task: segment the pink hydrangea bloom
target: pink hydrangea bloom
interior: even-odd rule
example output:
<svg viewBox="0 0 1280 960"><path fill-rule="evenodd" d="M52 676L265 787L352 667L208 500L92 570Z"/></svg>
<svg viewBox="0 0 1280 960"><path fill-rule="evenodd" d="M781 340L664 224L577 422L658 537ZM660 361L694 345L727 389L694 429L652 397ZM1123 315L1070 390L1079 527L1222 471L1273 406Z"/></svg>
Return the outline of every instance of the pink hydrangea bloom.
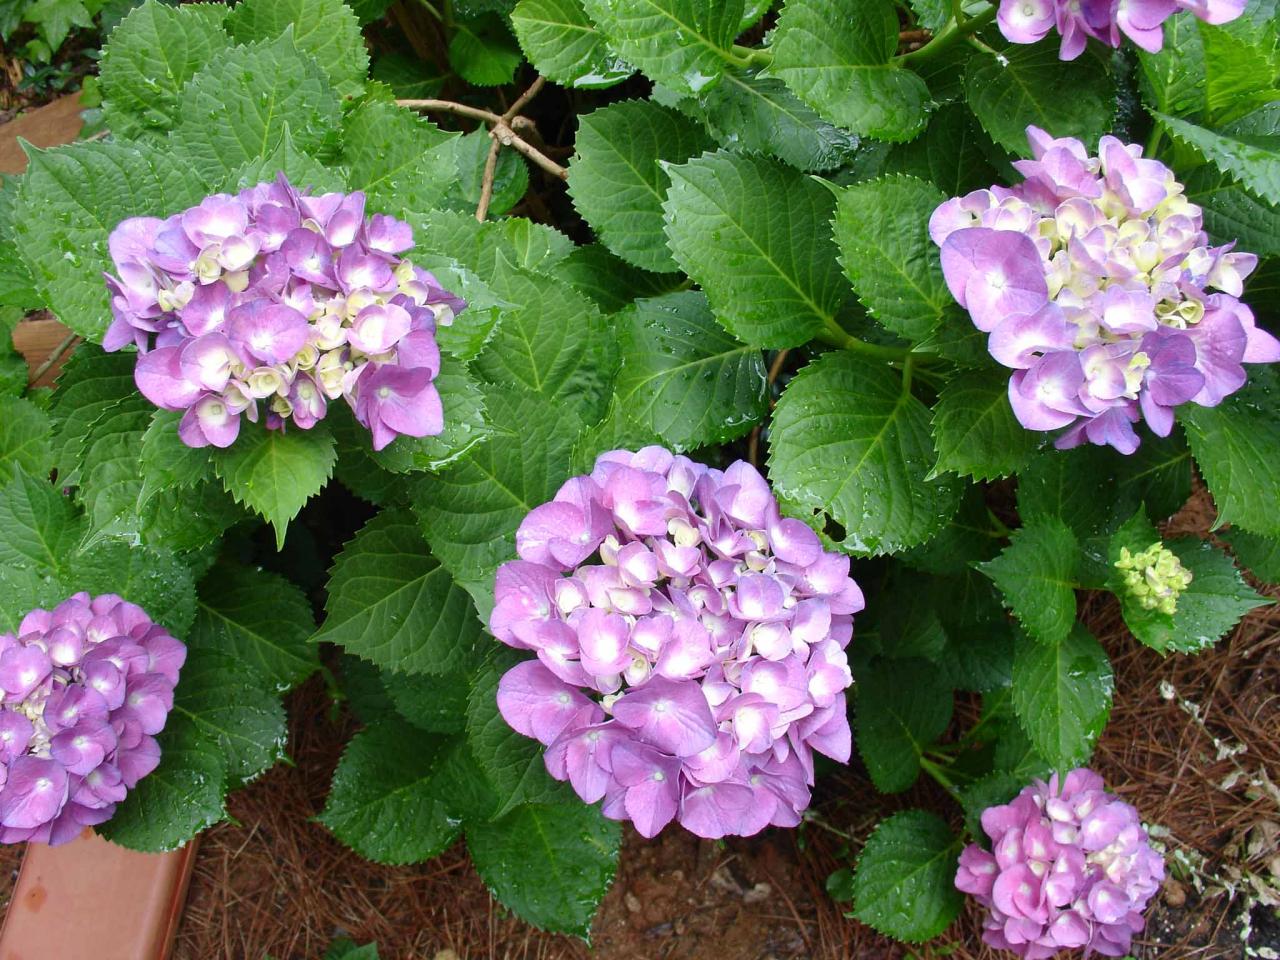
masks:
<svg viewBox="0 0 1280 960"><path fill-rule="evenodd" d="M1211 247L1202 227L1202 213L1163 163L1143 158L1140 148L1103 136L1096 158L1077 139L1054 139L1037 127L1027 128L1034 158L1013 164L1027 179L1013 188L995 186L944 202L932 215L929 226L950 291L988 338L988 350L999 363L1014 370L1009 385L1009 401L1021 425L1032 430L1064 430L1055 443L1063 449L1091 441L1132 454L1140 444L1134 425L1141 419L1160 437L1172 432L1175 408L1187 402L1212 407L1247 382L1243 364L1280 361L1280 341L1256 325L1252 312L1238 299L1258 257L1233 250L1233 244Z"/></svg>
<svg viewBox="0 0 1280 960"><path fill-rule="evenodd" d="M546 745L546 768L590 803L603 799L605 816L631 820L644 836L653 836L674 819L698 836L752 835L768 825L795 826L809 802L814 750L846 763L851 747L844 692L852 681L844 649L852 636L852 615L865 605L859 588L848 575L849 557L825 551L815 533L798 520L783 518L766 480L745 461L717 471L657 447L601 454L591 474L567 480L553 500L531 511L516 532L518 559L498 570L490 630L504 643L537 654L509 670L500 681L497 704L508 725Z"/></svg>
<svg viewBox="0 0 1280 960"><path fill-rule="evenodd" d="M328 403L341 397L353 408L357 420L370 430L374 449L382 449L398 435L424 437L443 431L443 410L434 382L440 367L436 325L449 324L466 303L441 288L434 277L402 257L414 244L410 226L386 215L364 216L364 193L309 195L294 188L281 174L275 182L259 184L234 196L219 193L168 219L132 218L115 227L108 245L119 276L106 276L114 319L102 343L109 352L135 343L140 353L134 377L141 392L162 409L185 411L178 430L187 445L228 447L238 436L242 417L257 422L264 406L266 427L310 429L326 415Z"/></svg>
<svg viewBox="0 0 1280 960"><path fill-rule="evenodd" d="M187 648L149 618L141 608L114 595L77 593L50 611L37 608L25 616L16 633L0 634L0 831L0 843L29 841L61 844L75 838L85 827L107 821L130 789L157 766L161 753L155 737L164 727Z"/></svg>
<svg viewBox="0 0 1280 960"><path fill-rule="evenodd" d="M1158 52L1163 48L1163 21L1183 9L1211 24L1220 24L1239 18L1246 8L1247 0L1000 0L997 21L1002 34L1012 43L1027 44L1038 42L1056 28L1061 36L1060 59L1073 61L1082 53L1090 37L1113 47L1119 47L1124 35L1148 52Z"/></svg>
<svg viewBox="0 0 1280 960"><path fill-rule="evenodd" d="M992 947L1008 949L1029 960L1049 957L1060 950L1081 948L1115 958L1128 954L1132 935L1144 928L1143 912L1165 876L1162 856L1151 848L1136 809L1105 791L1101 777L1084 768L1072 771L1060 782L1056 773L1047 784L1039 781L1025 788L1010 804L987 808L980 821L992 843L991 853L972 843L961 854L955 883L958 889L974 896L988 911L983 938Z"/></svg>

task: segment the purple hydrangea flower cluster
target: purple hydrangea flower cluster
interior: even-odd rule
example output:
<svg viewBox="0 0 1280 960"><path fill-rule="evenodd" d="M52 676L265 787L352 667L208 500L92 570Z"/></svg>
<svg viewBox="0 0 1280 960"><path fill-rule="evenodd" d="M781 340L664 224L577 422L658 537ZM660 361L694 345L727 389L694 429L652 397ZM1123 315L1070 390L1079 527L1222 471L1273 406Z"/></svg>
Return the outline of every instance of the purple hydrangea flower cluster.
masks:
<svg viewBox="0 0 1280 960"><path fill-rule="evenodd" d="M1247 0L1001 0L996 20L1002 33L1011 43L1028 44L1039 42L1056 27L1061 37L1060 60L1073 60L1081 55L1090 37L1117 49L1125 35L1142 48L1153 53L1163 49L1163 22L1181 10L1186 10L1210 24L1222 24L1238 18L1246 8Z"/></svg>
<svg viewBox="0 0 1280 960"><path fill-rule="evenodd" d="M1058 777L1026 787L1010 804L988 808L981 816L982 828L992 842L993 853L971 844L961 853L956 880L957 889L975 896L990 912L985 922L984 940L993 947L1010 950L1029 960L1050 957L1059 950L1079 948L1118 958L1128 953L1132 935L1143 929L1143 911L1164 878L1163 857L1151 848L1136 809L1107 792L1099 775L1084 768L1071 771L1059 784Z"/></svg>
<svg viewBox="0 0 1280 960"><path fill-rule="evenodd" d="M410 226L385 214L366 218L364 193L309 195L294 188L281 173L275 182L259 184L236 195L218 194L164 220L144 216L123 221L108 238L118 277L106 276L114 319L102 344L109 352L135 343L141 354L134 375L140 391L162 409L185 411L178 430L187 445L228 447L238 436L241 414L255 422L265 402L267 428L283 430L287 421L308 430L326 416L328 403L343 396L372 436L374 449L382 449L400 434L419 437L439 434L443 428L442 404L434 383L441 364L435 328L451 323L466 302L442 289L432 275L401 256L414 245Z"/></svg>
<svg viewBox="0 0 1280 960"><path fill-rule="evenodd" d="M1019 422L1031 431L1070 428L1056 440L1060 449L1091 442L1132 454L1140 443L1132 424L1143 418L1155 434L1166 437L1172 430L1175 407L1186 402L1212 407L1246 383L1243 364L1280 361L1280 341L1256 326L1252 312L1237 299L1258 257L1233 251L1233 244L1211 247L1202 227L1202 213L1163 163L1142 157L1140 148L1103 136L1097 158L1074 138L1055 139L1036 127L1027 128L1035 159L1014 162L1026 180L1013 188L995 186L946 201L933 213L929 225L949 288L977 328L989 334L988 347L994 359L1013 370L1008 395Z"/></svg>
<svg viewBox="0 0 1280 960"><path fill-rule="evenodd" d="M61 844L75 838L84 828L110 819L119 800L158 765L161 753L155 737L164 727L187 648L137 606L111 594L92 597L82 591L50 610L36 609L25 616L16 632L0 635L0 843L31 841Z"/></svg>
<svg viewBox="0 0 1280 960"><path fill-rule="evenodd" d="M845 653L864 596L848 574L849 558L825 551L817 535L799 520L782 518L769 485L753 467L740 460L722 473L657 447L601 454L591 474L568 479L552 501L534 509L516 531L517 559L499 568L490 629L501 641L538 655L508 670L499 683L498 706L509 726L546 744L545 763L552 776L569 782L585 802L603 799L605 816L633 821L641 835L652 837L673 819L702 838L754 834L768 825L795 826L810 800L814 750L846 763L852 746L844 693L852 680Z"/></svg>

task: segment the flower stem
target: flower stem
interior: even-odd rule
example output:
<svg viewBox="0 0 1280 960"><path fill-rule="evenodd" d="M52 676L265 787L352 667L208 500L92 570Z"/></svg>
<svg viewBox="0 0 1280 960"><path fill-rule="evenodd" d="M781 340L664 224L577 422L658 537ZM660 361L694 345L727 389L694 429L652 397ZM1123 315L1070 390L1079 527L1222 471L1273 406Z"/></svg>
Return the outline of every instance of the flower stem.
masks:
<svg viewBox="0 0 1280 960"><path fill-rule="evenodd" d="M964 19L957 3L957 12L939 32L935 34L930 42L919 48L895 58L900 62L911 66L929 61L989 23L995 18L998 9L994 6L970 18Z"/></svg>
<svg viewBox="0 0 1280 960"><path fill-rule="evenodd" d="M828 318L825 327L816 335L817 339L834 346L880 360L901 362L906 360L909 355L909 350L869 343L858 339L849 334L840 327L833 318Z"/></svg>
<svg viewBox="0 0 1280 960"><path fill-rule="evenodd" d="M925 756L921 756L919 762L922 769L926 772L948 792L957 802L961 802L961 795L953 782L942 767Z"/></svg>
<svg viewBox="0 0 1280 960"><path fill-rule="evenodd" d="M761 48L753 48L735 44L732 50L734 57L733 62L742 68L757 67L767 67L772 63L773 55L771 49Z"/></svg>

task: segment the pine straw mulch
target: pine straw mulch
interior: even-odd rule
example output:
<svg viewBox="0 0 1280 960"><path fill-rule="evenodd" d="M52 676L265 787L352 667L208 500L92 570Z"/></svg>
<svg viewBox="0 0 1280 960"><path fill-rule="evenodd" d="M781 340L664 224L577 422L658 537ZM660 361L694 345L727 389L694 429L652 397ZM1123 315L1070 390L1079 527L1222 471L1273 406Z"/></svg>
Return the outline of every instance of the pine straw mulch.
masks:
<svg viewBox="0 0 1280 960"><path fill-rule="evenodd" d="M378 943L384 960L773 960L906 957L994 960L998 955L979 946L979 914L970 907L940 941L915 948L914 954L843 917L822 886L884 814L911 804L933 808L956 822L956 806L932 784L922 782L905 795L884 799L853 767L821 784L816 802L824 823L855 838L852 844L825 830L771 831L754 839L715 843L670 830L651 843L628 831L619 874L597 918L591 950L579 942L532 930L491 900L460 845L428 864L388 869L362 860L310 819L321 809L333 767L354 724L332 716L323 686L313 679L290 700L292 767L279 766L230 800L235 823L224 823L204 834L175 951L175 960L317 960L335 934ZM1224 883L1242 891L1241 873L1274 871L1280 808L1274 786L1280 767L1280 606L1258 610L1215 649L1198 657L1160 657L1125 634L1115 602L1094 595L1086 599L1083 617L1113 655L1116 710L1096 752L1095 765L1119 793L1138 806L1147 821L1168 830L1162 841L1196 865L1191 871L1177 867L1134 950L1137 957L1180 960L1242 957L1240 897L1224 893ZM1212 512L1202 495L1169 524L1170 533L1205 532ZM1279 946L1274 918L1256 910L1253 946ZM16 850L0 858L0 886L8 886ZM956 716L967 717L976 705L962 699Z"/></svg>

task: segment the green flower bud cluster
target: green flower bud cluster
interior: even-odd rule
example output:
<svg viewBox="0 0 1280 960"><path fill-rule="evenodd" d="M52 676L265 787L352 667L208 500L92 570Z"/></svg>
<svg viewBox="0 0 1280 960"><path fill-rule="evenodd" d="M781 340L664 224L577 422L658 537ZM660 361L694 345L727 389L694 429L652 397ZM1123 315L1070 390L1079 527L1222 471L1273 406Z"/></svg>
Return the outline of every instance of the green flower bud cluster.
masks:
<svg viewBox="0 0 1280 960"><path fill-rule="evenodd" d="M1121 548L1121 557L1114 565L1123 574L1125 590L1145 609L1154 610L1172 616L1176 611L1178 597L1187 589L1193 578L1192 572L1183 566L1178 556L1158 541L1145 550L1135 553L1126 548Z"/></svg>

